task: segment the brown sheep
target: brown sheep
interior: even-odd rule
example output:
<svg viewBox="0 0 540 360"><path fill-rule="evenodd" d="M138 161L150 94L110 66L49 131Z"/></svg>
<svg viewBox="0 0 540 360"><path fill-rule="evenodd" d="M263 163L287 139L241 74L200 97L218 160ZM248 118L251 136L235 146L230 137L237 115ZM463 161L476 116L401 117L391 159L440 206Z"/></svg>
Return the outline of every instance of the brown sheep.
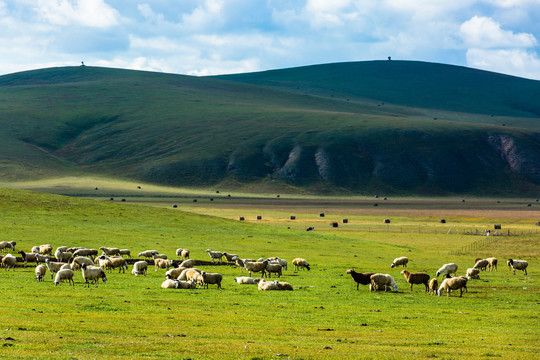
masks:
<svg viewBox="0 0 540 360"><path fill-rule="evenodd" d="M429 292L429 287L430 275L425 273L411 273L407 270L403 270L400 274L405 276L406 281L410 283L410 291L413 291L413 284L424 284L425 286L425 292Z"/></svg>

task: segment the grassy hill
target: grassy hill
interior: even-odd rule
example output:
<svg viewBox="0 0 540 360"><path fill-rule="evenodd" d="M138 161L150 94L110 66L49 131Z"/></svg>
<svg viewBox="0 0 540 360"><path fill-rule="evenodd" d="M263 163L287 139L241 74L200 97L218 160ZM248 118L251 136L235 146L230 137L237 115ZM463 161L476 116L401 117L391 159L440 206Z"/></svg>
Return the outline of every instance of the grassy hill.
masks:
<svg viewBox="0 0 540 360"><path fill-rule="evenodd" d="M420 194L537 194L540 188L540 103L540 82L447 65L414 62L383 61L323 65L258 73L204 78L167 74L83 66L45 69L0 76L0 152L0 180L4 182L64 175L93 174L134 179L161 184L199 187L220 185L255 190L270 187L295 191Z"/></svg>

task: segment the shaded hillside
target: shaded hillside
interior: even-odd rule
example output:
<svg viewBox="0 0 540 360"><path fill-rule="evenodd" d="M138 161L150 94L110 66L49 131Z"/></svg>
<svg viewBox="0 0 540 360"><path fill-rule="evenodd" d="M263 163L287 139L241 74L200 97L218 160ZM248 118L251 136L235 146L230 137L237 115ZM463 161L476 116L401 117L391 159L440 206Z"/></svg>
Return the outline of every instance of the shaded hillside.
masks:
<svg viewBox="0 0 540 360"><path fill-rule="evenodd" d="M391 70L370 76L372 94L358 84L359 73L371 73L373 65L387 66L386 62L365 62L293 69L225 77L229 80L136 71L89 67L52 68L0 76L0 152L0 179L4 181L67 174L88 173L137 179L155 183L183 186L213 186L223 184L254 189L258 186L291 187L310 192L330 192L351 191L360 193L441 194L461 193L488 194L536 194L540 188L540 126L537 115L539 104L531 99L540 97L540 82L444 65L400 62L395 64L417 68L414 86L406 79L396 79ZM438 68L449 79L445 87L433 86L433 80ZM503 92L500 88L513 89L517 84L528 92ZM473 74L468 86L464 82L468 73ZM462 106L452 112L456 103Z"/></svg>

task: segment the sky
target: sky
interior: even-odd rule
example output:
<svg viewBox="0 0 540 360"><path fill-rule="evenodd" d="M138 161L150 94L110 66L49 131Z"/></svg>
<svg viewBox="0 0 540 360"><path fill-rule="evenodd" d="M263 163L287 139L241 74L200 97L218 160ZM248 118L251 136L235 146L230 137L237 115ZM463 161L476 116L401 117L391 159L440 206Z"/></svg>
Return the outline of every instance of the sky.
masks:
<svg viewBox="0 0 540 360"><path fill-rule="evenodd" d="M0 0L0 75L26 70L57 66L89 65L154 71L192 75L210 75L259 71L326 63L378 60L414 60L459 65L540 80L540 0L229 0Z"/></svg>

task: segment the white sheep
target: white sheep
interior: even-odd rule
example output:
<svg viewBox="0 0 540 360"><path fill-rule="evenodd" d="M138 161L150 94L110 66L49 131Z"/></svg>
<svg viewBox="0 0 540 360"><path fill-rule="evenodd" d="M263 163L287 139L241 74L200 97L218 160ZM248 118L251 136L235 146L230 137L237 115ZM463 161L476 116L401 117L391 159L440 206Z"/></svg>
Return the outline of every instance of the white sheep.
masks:
<svg viewBox="0 0 540 360"><path fill-rule="evenodd" d="M438 295L440 296L442 295L442 291L446 289L447 293L448 298L450 295L451 290L460 290L460 297L462 297L463 291L463 289L467 290L467 278L462 276L458 276L458 277L445 278L438 290Z"/></svg>
<svg viewBox="0 0 540 360"><path fill-rule="evenodd" d="M486 259L488 262L488 267L489 271L492 271L494 269L496 272L497 270L497 265L498 261L497 258L491 257Z"/></svg>
<svg viewBox="0 0 540 360"><path fill-rule="evenodd" d="M120 248L106 247L103 246L98 249L101 250L102 250L105 255L109 256L120 255Z"/></svg>
<svg viewBox="0 0 540 360"><path fill-rule="evenodd" d="M475 279L479 280L480 279L479 275L480 271L480 269L476 268L468 268L466 271L466 277L469 279Z"/></svg>
<svg viewBox="0 0 540 360"><path fill-rule="evenodd" d="M6 250L10 251L9 250L13 251L15 250L14 245L9 242L5 241L1 241L3 242L0 242L0 249L3 253Z"/></svg>
<svg viewBox="0 0 540 360"><path fill-rule="evenodd" d="M230 254L226 252L223 252L223 256L225 256L227 262L235 262L238 257L239 259L238 255L234 254Z"/></svg>
<svg viewBox="0 0 540 360"><path fill-rule="evenodd" d="M52 253L53 248L52 245L48 244L44 244L46 245L40 245L39 248L39 253L42 255L51 255Z"/></svg>
<svg viewBox="0 0 540 360"><path fill-rule="evenodd" d="M148 264L147 262L143 260L144 261L139 261L135 262L133 266L132 273L133 275L137 276L141 274L145 276L146 278L147 272Z"/></svg>
<svg viewBox="0 0 540 360"><path fill-rule="evenodd" d="M244 268L248 271L250 276L251 276L252 272L261 272L263 278L265 275L266 262L245 262L244 264Z"/></svg>
<svg viewBox="0 0 540 360"><path fill-rule="evenodd" d="M188 280L190 281L177 280L177 284L176 284L178 289L196 289L197 285L197 283L195 279Z"/></svg>
<svg viewBox="0 0 540 360"><path fill-rule="evenodd" d="M449 264L445 264L437 271L436 275L437 279L440 274L441 274L445 275L453 273L455 276L458 268L457 264L453 263L447 263Z"/></svg>
<svg viewBox="0 0 540 360"><path fill-rule="evenodd" d="M44 277L46 273L47 269L47 267L46 266L41 264L42 265L37 265L35 269L36 280L39 282L42 281L44 281Z"/></svg>
<svg viewBox="0 0 540 360"><path fill-rule="evenodd" d="M181 275L176 279L181 280L188 281L194 279L199 286L203 286L204 282L204 280L201 274L202 272L201 270L194 268L190 268L185 270L181 273Z"/></svg>
<svg viewBox="0 0 540 360"><path fill-rule="evenodd" d="M171 267L173 267L173 260L167 260L163 259L155 258L154 263L155 261L155 272L157 272L159 268L163 268L167 270Z"/></svg>
<svg viewBox="0 0 540 360"><path fill-rule="evenodd" d="M179 248L176 251L176 255L178 260L181 256L183 260L189 259L190 251L191 250Z"/></svg>
<svg viewBox="0 0 540 360"><path fill-rule="evenodd" d="M154 254L155 255L159 254L159 252L155 250L147 250L138 254L137 257L144 257L145 259L148 258L152 258Z"/></svg>
<svg viewBox="0 0 540 360"><path fill-rule="evenodd" d="M524 260L519 260L509 259L507 262L507 264L513 269L513 273L515 276L515 272L516 270L520 270L524 271L524 275L527 275L527 272L528 262Z"/></svg>
<svg viewBox="0 0 540 360"><path fill-rule="evenodd" d="M379 291L383 290L387 292L388 288L392 288L396 293L399 290L395 281L391 275L387 274L376 273L376 274L371 275L370 291Z"/></svg>
<svg viewBox="0 0 540 360"><path fill-rule="evenodd" d="M72 266L68 263L65 263L65 264L61 266L60 271L63 270L67 269L70 270L74 270L70 267Z"/></svg>
<svg viewBox="0 0 540 360"><path fill-rule="evenodd" d="M89 249L81 248L83 249L78 249L73 252L73 257L75 257L80 256L93 258L97 256L98 254L98 250L96 249Z"/></svg>
<svg viewBox="0 0 540 360"><path fill-rule="evenodd" d="M218 273L208 273L202 270L201 274L203 279L203 287L209 288L208 287L209 284L217 284L217 289L221 289L221 287L222 275Z"/></svg>
<svg viewBox="0 0 540 360"><path fill-rule="evenodd" d="M159 259L166 260L168 259L167 255L163 254L153 254L153 256L152 256L154 260Z"/></svg>
<svg viewBox="0 0 540 360"><path fill-rule="evenodd" d="M68 262L72 259L73 255L72 253L65 251L65 252L60 249L57 249L56 253L55 251L55 256L58 262Z"/></svg>
<svg viewBox="0 0 540 360"><path fill-rule="evenodd" d="M271 257L267 259L272 262L276 262L280 264L282 266L283 270L287 270L287 260L279 258L280 257Z"/></svg>
<svg viewBox="0 0 540 360"><path fill-rule="evenodd" d="M177 287L177 283L179 280L166 279L161 285L161 288L171 288L176 289Z"/></svg>
<svg viewBox="0 0 540 360"><path fill-rule="evenodd" d="M190 268L194 267L196 265L196 261L192 259L187 259L189 260L184 260L179 266L179 267Z"/></svg>
<svg viewBox="0 0 540 360"><path fill-rule="evenodd" d="M102 279L103 283L106 283L107 279L105 273L103 269L99 267L89 266L85 264L83 264L81 268L82 272L82 275L85 282L85 287L89 287L90 286L89 282L91 281L95 283L97 288L98 287L99 279Z"/></svg>
<svg viewBox="0 0 540 360"><path fill-rule="evenodd" d="M223 253L218 251L212 251L209 249L208 249L204 252L208 253L212 260L213 263L214 261L214 259L219 259L219 263L220 262L222 261Z"/></svg>
<svg viewBox="0 0 540 360"><path fill-rule="evenodd" d="M82 256L78 256L72 259L71 266L72 270L76 271L80 269L83 263L89 266L95 265L94 264L94 263L90 258Z"/></svg>
<svg viewBox="0 0 540 360"><path fill-rule="evenodd" d="M295 266L295 270L297 270L301 268L304 269L304 268L308 270L308 271L310 270L310 266L307 260L306 260L302 258L296 258L292 260L293 265Z"/></svg>
<svg viewBox="0 0 540 360"><path fill-rule="evenodd" d="M434 295L438 294L438 280L437 278L433 278L430 280L429 287L429 293L430 295Z"/></svg>
<svg viewBox="0 0 540 360"><path fill-rule="evenodd" d="M168 274L171 278L176 279L180 276L183 271L188 268L179 266L179 267L171 269L167 271L166 272L166 277Z"/></svg>
<svg viewBox="0 0 540 360"><path fill-rule="evenodd" d="M486 270L487 267L489 263L487 259L481 259L476 262L473 268L479 269L483 271Z"/></svg>
<svg viewBox="0 0 540 360"><path fill-rule="evenodd" d="M15 266L15 265L17 261L16 257L10 254L8 254L4 256L1 261L2 263L2 267L5 267L7 271L10 268L14 270Z"/></svg>
<svg viewBox="0 0 540 360"><path fill-rule="evenodd" d="M69 284L74 286L74 282L73 277L74 273L72 270L68 269L64 269L57 272L54 281L55 285L59 285L62 281L67 280Z"/></svg>
<svg viewBox="0 0 540 360"><path fill-rule="evenodd" d="M131 259L131 251L128 249L120 249L119 251L119 255L123 257L124 256L126 256Z"/></svg>
<svg viewBox="0 0 540 360"><path fill-rule="evenodd" d="M266 291L273 290L280 290L280 289L278 285L279 282L277 280L275 281L265 281L263 278L258 284L258 290Z"/></svg>
<svg viewBox="0 0 540 360"><path fill-rule="evenodd" d="M407 267L408 261L409 261L408 257L399 257L394 259L391 265L391 269L392 268L399 266Z"/></svg>
<svg viewBox="0 0 540 360"><path fill-rule="evenodd" d="M56 262L50 261L48 258L47 260L46 258L45 263L51 274L51 279L53 279L53 275L59 271L64 264L65 263L60 262Z"/></svg>
<svg viewBox="0 0 540 360"><path fill-rule="evenodd" d="M52 261L56 259L50 255L42 255L38 253L35 253L35 258L36 264L43 263L45 263L47 259L48 260Z"/></svg>
<svg viewBox="0 0 540 360"><path fill-rule="evenodd" d="M98 259L99 259L99 264L101 268L106 268L109 272L115 268L119 268L119 273L121 272L125 273L125 270L128 269L128 265L125 259L121 257L117 256L113 257L109 257L105 255L101 255Z"/></svg>
<svg viewBox="0 0 540 360"><path fill-rule="evenodd" d="M233 280L239 284L258 284L260 281L260 279L255 279L251 277L237 277Z"/></svg>
<svg viewBox="0 0 540 360"><path fill-rule="evenodd" d="M278 263L273 263L266 260L265 263L266 263L265 272L267 273L269 277L271 277L271 273L276 273L279 278L282 274L282 266Z"/></svg>

